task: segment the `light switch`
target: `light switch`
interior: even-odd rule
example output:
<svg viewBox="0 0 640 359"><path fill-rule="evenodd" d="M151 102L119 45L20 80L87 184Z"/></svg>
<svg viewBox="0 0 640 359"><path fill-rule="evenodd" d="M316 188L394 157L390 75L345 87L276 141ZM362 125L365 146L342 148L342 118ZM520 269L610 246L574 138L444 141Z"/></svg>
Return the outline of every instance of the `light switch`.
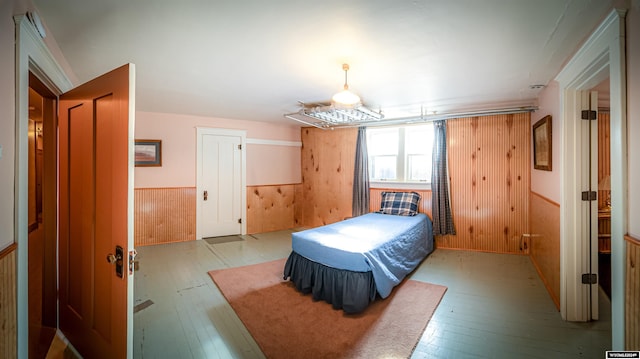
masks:
<svg viewBox="0 0 640 359"><path fill-rule="evenodd" d="M2 157L2 145L0 145L0 160Z"/></svg>

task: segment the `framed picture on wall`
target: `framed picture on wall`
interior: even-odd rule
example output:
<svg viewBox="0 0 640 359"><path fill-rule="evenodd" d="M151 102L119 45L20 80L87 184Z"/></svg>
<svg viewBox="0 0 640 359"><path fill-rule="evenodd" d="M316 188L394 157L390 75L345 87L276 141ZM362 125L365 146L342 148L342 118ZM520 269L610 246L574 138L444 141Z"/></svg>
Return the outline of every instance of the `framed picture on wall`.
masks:
<svg viewBox="0 0 640 359"><path fill-rule="evenodd" d="M162 164L162 145L161 140L135 140L135 167L141 167L148 166L146 167L161 166Z"/></svg>
<svg viewBox="0 0 640 359"><path fill-rule="evenodd" d="M552 119L550 115L547 115L533 125L533 139L534 161L534 168L539 170L552 171Z"/></svg>

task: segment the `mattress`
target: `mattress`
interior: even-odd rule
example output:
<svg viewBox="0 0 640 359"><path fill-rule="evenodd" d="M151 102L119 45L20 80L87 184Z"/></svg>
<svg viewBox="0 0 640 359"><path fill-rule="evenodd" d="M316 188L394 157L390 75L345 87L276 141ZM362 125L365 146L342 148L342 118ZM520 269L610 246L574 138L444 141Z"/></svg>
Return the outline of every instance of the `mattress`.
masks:
<svg viewBox="0 0 640 359"><path fill-rule="evenodd" d="M292 250L299 255L322 265L337 269L356 272L372 272L377 292L382 298L386 298L391 292L394 286L400 283L433 249L432 223L426 215L421 213L414 216L402 216L374 213L370 213L357 217L320 227L298 232L292 234Z"/></svg>

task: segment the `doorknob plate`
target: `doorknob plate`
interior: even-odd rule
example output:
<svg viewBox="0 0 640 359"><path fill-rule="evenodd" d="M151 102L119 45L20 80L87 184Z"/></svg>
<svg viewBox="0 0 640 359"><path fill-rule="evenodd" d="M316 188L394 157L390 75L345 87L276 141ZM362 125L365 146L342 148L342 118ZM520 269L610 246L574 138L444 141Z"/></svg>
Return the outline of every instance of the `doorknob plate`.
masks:
<svg viewBox="0 0 640 359"><path fill-rule="evenodd" d="M118 245L117 244L115 251L115 255L111 253L109 253L106 257L108 263L111 264L115 264L116 275L120 278L123 278L123 254L124 252L122 247Z"/></svg>

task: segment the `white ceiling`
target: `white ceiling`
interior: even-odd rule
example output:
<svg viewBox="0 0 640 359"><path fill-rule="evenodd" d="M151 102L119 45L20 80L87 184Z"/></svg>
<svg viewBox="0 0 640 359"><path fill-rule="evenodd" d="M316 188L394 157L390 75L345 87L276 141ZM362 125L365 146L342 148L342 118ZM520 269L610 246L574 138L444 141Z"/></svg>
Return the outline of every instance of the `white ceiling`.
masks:
<svg viewBox="0 0 640 359"><path fill-rule="evenodd" d="M233 119L297 123L284 118L283 114L298 111L300 102L328 101L344 84L343 62L350 63L348 78L351 90L359 94L367 107L384 112L387 118L392 117L518 106L535 105L539 90L531 90L530 85L547 84L612 8L612 0L418 0L411 1L367 0L356 1L239 0L34 0L39 15L54 38L80 83L129 62L136 65L136 108L141 111L176 113Z"/></svg>

